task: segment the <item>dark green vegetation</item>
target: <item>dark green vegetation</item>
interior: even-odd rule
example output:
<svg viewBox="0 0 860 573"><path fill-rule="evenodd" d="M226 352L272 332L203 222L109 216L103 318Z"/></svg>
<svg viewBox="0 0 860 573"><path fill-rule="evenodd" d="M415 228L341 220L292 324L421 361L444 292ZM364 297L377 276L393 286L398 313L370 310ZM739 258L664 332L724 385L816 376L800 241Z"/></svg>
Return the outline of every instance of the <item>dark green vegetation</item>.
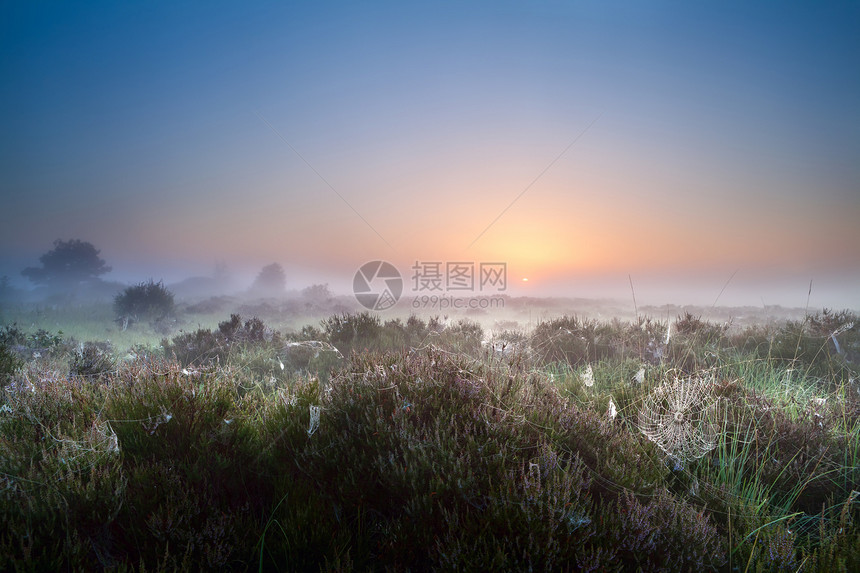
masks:
<svg viewBox="0 0 860 573"><path fill-rule="evenodd" d="M114 298L114 311L118 321L122 324L124 330L130 324L146 320L157 323L166 320L175 310L174 295L164 286L163 282L151 280L128 287Z"/></svg>
<svg viewBox="0 0 860 573"><path fill-rule="evenodd" d="M293 333L272 332L261 320L233 315L216 328L178 334L156 347L140 346L121 359L105 344L79 344L44 331L31 336L10 325L1 339L3 387L0 409L0 570L33 570L427 570L860 571L860 396L857 379L860 326L852 313L820 313L803 321L737 331L686 314L670 325L650 320L602 323L567 316L539 324L531 333L504 331L489 337L472 321L380 320L371 314L339 315ZM676 377L701 381L715 403L715 441L691 459L671 459L639 430L640 412L658 387Z"/></svg>
<svg viewBox="0 0 860 573"><path fill-rule="evenodd" d="M91 243L75 239L66 241L58 239L53 242L54 248L40 257L41 267L29 267L23 270L21 274L38 284L45 284L67 288L84 283L96 280L100 276L112 270L99 256L100 252Z"/></svg>

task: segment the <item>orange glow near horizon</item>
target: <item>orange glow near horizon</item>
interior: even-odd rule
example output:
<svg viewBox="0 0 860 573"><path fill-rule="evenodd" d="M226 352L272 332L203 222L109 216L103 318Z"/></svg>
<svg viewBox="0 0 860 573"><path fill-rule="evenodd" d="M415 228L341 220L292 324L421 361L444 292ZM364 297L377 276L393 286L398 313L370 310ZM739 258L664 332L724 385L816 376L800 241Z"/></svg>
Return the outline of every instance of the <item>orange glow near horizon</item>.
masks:
<svg viewBox="0 0 860 573"><path fill-rule="evenodd" d="M664 204L631 199L626 205L611 200L600 203L586 181L566 188L548 174L493 222L516 194L516 187L509 185L491 202L485 198L492 192L486 187L462 197L458 208L446 211L445 203L459 194L449 188L427 207L401 202L389 206L377 199L360 203L350 196L372 229L328 190L304 199L293 208L262 208L276 202L278 189L261 198L249 193L249 204L260 201L252 215L238 218L236 202L214 205L201 213L189 208L164 214L151 213L161 221L155 232L150 218L120 217L122 234L116 225L80 234L103 250L110 262L125 256L135 261L168 254L180 261L198 260L204 266L215 260L240 261L252 266L272 262L346 271L371 259L389 260L406 269L417 260L506 262L513 273L543 282L553 277L671 272L686 268L690 273L727 268L783 268L801 273L812 267L809 260L825 265L860 265L860 254L840 247L851 243L857 232L847 221L860 219L860 208L820 205L826 217L806 219L776 202L768 220L731 202L707 205L708 217L693 203L672 206L666 213ZM483 229L484 233L468 248ZM376 231L392 246L386 245Z"/></svg>

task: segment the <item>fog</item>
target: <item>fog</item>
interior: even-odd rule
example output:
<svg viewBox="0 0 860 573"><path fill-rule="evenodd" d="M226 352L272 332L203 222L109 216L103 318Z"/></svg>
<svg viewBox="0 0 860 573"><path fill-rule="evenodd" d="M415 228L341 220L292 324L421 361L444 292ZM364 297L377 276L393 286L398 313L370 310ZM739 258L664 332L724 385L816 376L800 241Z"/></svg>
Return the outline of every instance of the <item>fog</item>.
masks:
<svg viewBox="0 0 860 573"><path fill-rule="evenodd" d="M481 289L477 284L470 290L450 290L442 283L434 290L418 287L415 268L396 264L403 286L397 305L379 311L382 318L411 313L410 301L421 296L464 299L493 296L504 297L510 306L512 300L530 301L537 306L556 307L561 300L565 311L586 313L600 304L609 305L621 316L632 315L638 308L647 309L691 306L703 309L742 309L763 311L773 307L814 311L827 308L857 310L860 306L857 296L860 277L847 273L843 276L812 276L796 273L780 280L740 271L724 274L702 273L698 276L684 276L679 273L662 275L651 273L589 276L550 277L545 280L520 276L516 268L508 267L505 288ZM175 296L177 302L192 303L213 297L233 297L237 302L264 298L279 300L301 299L305 290L316 285L323 285L339 302L341 309L365 310L355 297L354 279L359 265L351 269L321 269L278 263L284 270L285 279L283 288L262 296L251 289L263 266L220 262L167 267L154 263L139 267L122 261L107 260L112 270L97 280L78 287L35 285L21 275L21 269L37 264L37 260L22 259L7 263L0 271L5 282L0 305L49 303L54 304L108 303L126 287L151 280L163 283ZM436 309L455 313L455 308Z"/></svg>
<svg viewBox="0 0 860 573"><path fill-rule="evenodd" d="M192 3L180 6L78 5L61 10L27 2L9 5L0 19L0 72L9 88L0 90L0 276L6 276L4 300L61 300L20 274L51 249L52 241L78 239L93 244L111 269L97 285L64 294L67 301L88 297L110 301L122 288L152 279L175 290L179 301L222 295L245 297L263 267L278 263L285 274L284 297L319 283L352 304L356 271L369 261L387 261L397 268L403 283L402 300L425 295L611 300L620 308L657 305L841 308L860 307L860 143L856 112L860 80L846 71L860 68L856 9L848 6L776 10L763 6L662 5L620 10L588 3L539 3L520 8L495 3L329 6L281 4L215 9ZM474 264L474 289L455 288L415 289L413 266ZM481 290L480 265L505 265L505 287ZM228 272L213 280L219 262Z"/></svg>

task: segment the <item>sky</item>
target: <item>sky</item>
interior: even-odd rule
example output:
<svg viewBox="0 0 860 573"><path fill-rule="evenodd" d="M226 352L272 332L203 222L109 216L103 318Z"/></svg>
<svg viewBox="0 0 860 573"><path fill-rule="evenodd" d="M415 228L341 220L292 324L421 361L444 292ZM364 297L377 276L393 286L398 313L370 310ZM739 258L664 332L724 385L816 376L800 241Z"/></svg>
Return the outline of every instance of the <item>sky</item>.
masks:
<svg viewBox="0 0 860 573"><path fill-rule="evenodd" d="M21 268L35 265L56 239L91 241L114 270L105 279L134 282L211 274L217 261L249 281L261 267L275 261L285 268L290 289L328 281L336 291L349 290L355 270L368 261L389 260L408 279L416 263L506 263L508 294L631 297L659 303L710 303L860 308L860 2L578 2L51 2L10 0L0 7L0 271L22 286Z"/></svg>

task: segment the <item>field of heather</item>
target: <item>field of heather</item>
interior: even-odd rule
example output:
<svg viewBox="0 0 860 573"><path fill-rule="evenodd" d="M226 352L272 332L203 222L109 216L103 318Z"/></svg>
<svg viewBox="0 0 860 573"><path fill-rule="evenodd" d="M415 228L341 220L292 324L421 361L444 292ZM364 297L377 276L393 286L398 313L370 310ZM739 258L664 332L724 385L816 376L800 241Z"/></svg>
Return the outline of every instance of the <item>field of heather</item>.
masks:
<svg viewBox="0 0 860 573"><path fill-rule="evenodd" d="M406 570L856 571L860 566L860 393L858 389L860 323L854 313L823 311L800 318L741 326L704 320L688 312L668 319L600 320L569 315L544 318L525 328L487 329L474 320L412 317L385 321L370 313L342 313L299 327L273 329L262 320L233 314L213 326L174 332L160 339L142 326L127 348L9 322L2 330L1 496L0 570L166 571L179 569L295 571Z"/></svg>

